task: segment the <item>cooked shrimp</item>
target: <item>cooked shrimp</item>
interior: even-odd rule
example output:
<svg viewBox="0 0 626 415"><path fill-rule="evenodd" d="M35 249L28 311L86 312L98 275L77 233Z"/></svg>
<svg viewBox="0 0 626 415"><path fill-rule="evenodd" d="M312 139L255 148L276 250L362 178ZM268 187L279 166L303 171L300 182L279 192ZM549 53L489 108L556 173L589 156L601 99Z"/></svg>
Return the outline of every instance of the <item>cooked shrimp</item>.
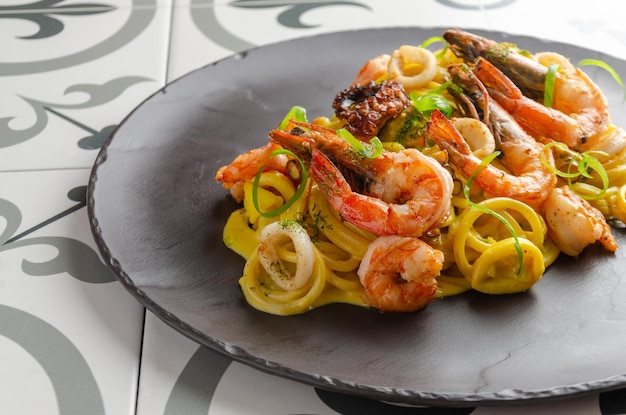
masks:
<svg viewBox="0 0 626 415"><path fill-rule="evenodd" d="M443 34L454 52L469 62L476 63L476 74L488 88L492 96L506 109L512 113L516 120L536 138L554 140L564 142L572 149L579 151L595 150L602 146L607 146L609 128L613 126L611 140L615 139L614 127L611 122L608 101L601 90L583 71L576 67L566 58L554 52L543 52L530 56L520 53L518 49L511 44L501 43L459 30L448 30ZM559 68L555 75L552 104L549 108L542 104L549 64L557 64ZM622 144L620 148L626 148L626 132L621 131L619 138Z"/></svg>
<svg viewBox="0 0 626 415"><path fill-rule="evenodd" d="M580 75L584 83L590 83L595 86L590 88L595 93L579 93L581 88L573 87L574 83L557 82L555 86L555 102L553 108L549 108L523 95L521 90L506 76L486 60L479 59L473 71L482 81L492 97L508 111L528 133L540 141L557 141L565 143L569 148L580 152L587 151L604 151L609 157L618 155L626 149L626 132L622 127L616 126L611 122L605 97L583 72L574 68L576 73ZM581 108L577 114L575 107ZM564 74L563 69L559 74Z"/></svg>
<svg viewBox="0 0 626 415"><path fill-rule="evenodd" d="M361 68L355 79L353 80L352 85L364 85L368 84L372 81L377 81L387 76L388 72L388 67L391 55L387 54L382 54L371 59L364 64Z"/></svg>
<svg viewBox="0 0 626 415"><path fill-rule="evenodd" d="M415 149L407 149L397 152L384 151L380 156L372 159L360 157L352 146L332 130L301 123L293 123L310 130L294 129L291 134L276 129L270 133L271 139L310 161L310 172L331 205L336 209L343 219L377 235L398 235L419 237L426 232L440 226L449 214L453 184L451 174L436 161Z"/></svg>
<svg viewBox="0 0 626 415"><path fill-rule="evenodd" d="M424 308L435 296L437 285L437 279L443 266L444 254L440 251L433 248L425 242L417 238L394 236L382 236L373 241L369 246L357 272L360 280L365 289L367 296L364 301L379 310L389 312L411 312Z"/></svg>
<svg viewBox="0 0 626 415"><path fill-rule="evenodd" d="M498 105L490 101L489 108L490 119L499 139L498 148L502 153L500 161L507 168L509 172L500 169L491 164L484 166L483 170L475 177L474 182L492 196L507 196L526 203L535 209L539 208L557 182L557 177L553 171L541 161L543 146L525 133ZM482 160L474 155L466 141L450 121L441 113L437 111L432 114L426 129L428 136L434 140L448 155L450 163L466 177L472 176L481 165ZM552 153L545 151L543 155L544 159L553 164Z"/></svg>
<svg viewBox="0 0 626 415"><path fill-rule="evenodd" d="M598 136L607 131L610 121L608 105L606 99L597 86L581 71L571 65L562 67L558 73L555 82L553 107L548 107L523 95L521 90L497 68L485 59L479 57L474 68L474 73L483 83L493 98L508 111L529 134L540 140L553 140L565 143L572 149L585 152L594 141L593 137Z"/></svg>
<svg viewBox="0 0 626 415"><path fill-rule="evenodd" d="M215 179L223 184L225 189L230 189L232 196L240 202L243 198L243 183L247 180L253 178L257 174L258 170L264 166L266 170L274 170L284 172L287 170L288 159L286 155L280 154L270 158L272 152L281 148L280 146L271 142L264 146L239 155L228 165L220 167L216 172Z"/></svg>
<svg viewBox="0 0 626 415"><path fill-rule="evenodd" d="M585 200L576 194L567 186L561 186L554 189L545 201L543 209L550 237L565 254L572 256L578 256L587 246L598 242L608 250L614 252L618 246L609 226L601 212L594 208Z"/></svg>

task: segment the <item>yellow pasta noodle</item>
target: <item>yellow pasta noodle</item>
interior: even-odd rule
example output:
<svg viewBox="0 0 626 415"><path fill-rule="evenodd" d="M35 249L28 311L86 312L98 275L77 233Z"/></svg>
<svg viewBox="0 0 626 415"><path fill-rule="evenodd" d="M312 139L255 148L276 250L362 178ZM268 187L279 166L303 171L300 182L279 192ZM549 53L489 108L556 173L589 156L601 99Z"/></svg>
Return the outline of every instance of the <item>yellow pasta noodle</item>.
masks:
<svg viewBox="0 0 626 415"><path fill-rule="evenodd" d="M356 272L364 252L373 237L364 231L351 228L343 223L314 186L309 186L308 190L286 211L276 218L264 218L252 205L253 184L250 180L244 184L244 207L233 212L230 216L224 229L224 240L227 246L246 259L243 275L238 282L246 299L253 307L270 314L287 315L305 312L312 308L338 302L361 306L365 306L363 299L364 291ZM263 254L259 254L263 231L282 223L296 223L296 218L303 221L313 235L307 235L311 240L315 260L312 267L311 276L303 286L292 289L281 287L262 264ZM262 211L270 211L278 208L296 192L290 180L281 172L272 171L261 174L257 191L258 205ZM276 243L274 249L279 260L275 260L276 267L283 268L285 273L297 273L298 255L292 239L284 238L270 243ZM297 225L305 232L305 227Z"/></svg>

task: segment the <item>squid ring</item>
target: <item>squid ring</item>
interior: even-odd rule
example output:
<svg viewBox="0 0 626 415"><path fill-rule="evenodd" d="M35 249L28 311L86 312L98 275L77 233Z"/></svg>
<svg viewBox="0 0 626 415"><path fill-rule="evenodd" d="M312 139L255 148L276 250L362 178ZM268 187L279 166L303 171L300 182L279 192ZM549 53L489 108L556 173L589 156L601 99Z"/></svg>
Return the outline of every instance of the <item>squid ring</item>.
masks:
<svg viewBox="0 0 626 415"><path fill-rule="evenodd" d="M426 49L414 46L404 45L392 53L388 66L389 78L395 80L403 85L407 89L414 89L419 88L427 84L436 76L438 68L436 59L433 53ZM411 75L406 74L405 69L410 65L414 65L418 64L423 67L419 73Z"/></svg>
<svg viewBox="0 0 626 415"><path fill-rule="evenodd" d="M293 291L301 288L305 286L309 280L313 272L314 259L314 251L312 243L306 231L298 222L290 220L281 220L270 224L265 227L261 234L261 240L258 249L258 255L260 263L275 284L286 291ZM282 236L287 236L293 243L296 254L296 269L295 273L291 273L283 262L279 254L275 242Z"/></svg>

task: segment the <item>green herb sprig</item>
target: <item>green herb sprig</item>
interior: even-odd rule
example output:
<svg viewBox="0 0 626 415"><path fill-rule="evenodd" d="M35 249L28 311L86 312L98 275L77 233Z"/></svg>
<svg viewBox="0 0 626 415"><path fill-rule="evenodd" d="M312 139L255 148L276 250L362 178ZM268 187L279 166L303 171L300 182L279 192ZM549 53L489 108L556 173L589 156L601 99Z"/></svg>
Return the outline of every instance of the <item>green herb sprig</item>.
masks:
<svg viewBox="0 0 626 415"><path fill-rule="evenodd" d="M469 193L471 186L476 178L484 169L489 164L497 157L501 154L500 151L496 151L483 159L478 167L467 180L464 186L463 191L464 196L470 206L484 213L492 216L503 223L503 224L511 234L514 240L514 245L519 261L519 267L517 271L518 276L521 274L523 261L523 254L517 233L508 220L503 216L489 208L474 202L470 199Z"/></svg>
<svg viewBox="0 0 626 415"><path fill-rule="evenodd" d="M591 172L594 171L598 174L603 184L601 191L594 195L586 195L575 192L581 197L587 200L594 200L603 196L608 189L609 185L609 178L605 168L595 155L602 156L608 156L608 153L601 151L589 151L581 153L574 153L574 156L569 160L566 172L560 170L548 162L542 153L540 161L558 176L567 179L569 187L574 191L573 182L574 179L585 178L590 179L593 177ZM544 146L545 150L555 147L569 151L569 149L566 144L559 142L552 142Z"/></svg>
<svg viewBox="0 0 626 415"><path fill-rule="evenodd" d="M556 78L556 74L560 71L560 65L556 64L550 64L546 75L544 93L544 105L549 108L552 108L553 104L554 94L554 90Z"/></svg>
<svg viewBox="0 0 626 415"><path fill-rule="evenodd" d="M550 64L548 67L548 71L546 75L544 93L544 106L551 108L553 104L553 100L556 75L560 70L560 66L557 64ZM624 91L623 103L626 99L626 87L616 70L607 63L598 59L583 59L578 63L578 67L589 66L597 66L607 71Z"/></svg>
<svg viewBox="0 0 626 415"><path fill-rule="evenodd" d="M358 139L351 133L347 129L341 128L336 131L337 135L345 139L356 151L358 155L362 158L369 158L371 159L379 157L382 153L384 148L382 143L378 137L374 137L370 140L369 145Z"/></svg>
<svg viewBox="0 0 626 415"><path fill-rule="evenodd" d="M285 116L277 128L284 131L287 126L291 120L294 120L300 122L308 123L306 109L300 106L293 106L290 110Z"/></svg>
<svg viewBox="0 0 626 415"><path fill-rule="evenodd" d="M410 98L414 107L421 113L429 116L435 110L439 110L449 119L454 110L451 103L442 93L451 85L451 81L447 81L438 87L431 90L420 96L413 91L410 92Z"/></svg>
<svg viewBox="0 0 626 415"><path fill-rule="evenodd" d="M591 65L599 67L605 70L610 73L613 78L624 91L625 93L623 101L626 101L626 88L618 73L607 63L601 60L595 59L584 59L579 62L578 67L587 66Z"/></svg>
<svg viewBox="0 0 626 415"><path fill-rule="evenodd" d="M261 212L258 199L258 190L261 176L264 170L264 166L261 167L256 174L252 189L252 200L254 208L258 211L261 216L268 218L272 218L281 214L291 207L303 194L307 186L309 174L304 162L292 152L286 149L274 150L270 155L270 159L279 154L285 154L294 157L300 165L301 175L301 180L293 196L278 208L267 212Z"/></svg>
<svg viewBox="0 0 626 415"><path fill-rule="evenodd" d="M434 43L442 42L444 45L444 47L436 57L439 58L443 57L447 51L449 47L448 43L443 36L433 36L423 41L423 42L418 46L422 48L426 48L429 46Z"/></svg>

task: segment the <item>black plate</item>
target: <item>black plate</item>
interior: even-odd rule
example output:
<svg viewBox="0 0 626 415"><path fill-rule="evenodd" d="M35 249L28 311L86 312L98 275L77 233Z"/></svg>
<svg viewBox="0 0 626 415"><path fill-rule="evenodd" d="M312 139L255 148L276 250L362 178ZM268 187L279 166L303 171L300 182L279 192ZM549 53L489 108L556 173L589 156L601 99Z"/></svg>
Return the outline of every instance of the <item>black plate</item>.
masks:
<svg viewBox="0 0 626 415"><path fill-rule="evenodd" d="M379 53L390 52L402 44L418 44L429 37L443 34L443 29L391 28L334 33L275 44L239 54L193 72L163 88L132 112L104 146L96 161L89 184L88 205L93 234L102 255L123 284L142 304L172 327L197 342L257 369L329 390L399 402L436 405L489 404L562 397L612 389L626 385L626 281L622 278L626 240L622 231L615 230L622 247L615 256L591 247L577 260L562 257L529 292L517 295L491 296L471 293L432 302L423 312L393 316L351 306L331 305L300 316L279 317L257 312L245 303L237 283L244 261L222 244L222 229L229 214L237 206L214 178L215 171L239 154L267 143L266 135L294 104L308 108L309 117L332 114L331 103L336 92L347 86L363 63ZM511 41L531 51L554 50L572 58L574 65L582 58L598 58L610 63L620 74L626 74L626 62L575 46L498 33L475 31L495 39ZM605 90L613 106L615 122L626 126L621 90L606 72L592 67L587 71Z"/></svg>

